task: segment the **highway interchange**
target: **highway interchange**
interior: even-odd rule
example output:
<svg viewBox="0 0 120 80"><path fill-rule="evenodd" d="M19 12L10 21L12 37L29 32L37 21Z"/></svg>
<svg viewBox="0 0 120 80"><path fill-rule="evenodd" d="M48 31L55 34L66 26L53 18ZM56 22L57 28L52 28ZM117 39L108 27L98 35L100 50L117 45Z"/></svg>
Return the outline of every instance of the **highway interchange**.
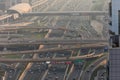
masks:
<svg viewBox="0 0 120 80"><path fill-rule="evenodd" d="M80 80L80 78L83 66L84 66L84 62L83 62L76 64L71 63L72 60L81 59L87 59L85 58L81 58L79 57L85 56L89 57L88 55L92 55L93 52L95 57L97 54L98 56L96 57L100 57L101 53L104 53L104 49L107 45L108 44L101 45L100 43L100 47L96 42L96 45L92 44L92 43L85 46L85 43L82 47L82 44L78 43L81 44L77 47L75 49L73 45L66 45L68 46L64 48L63 46L66 44L67 44L67 40L64 44L64 45L62 44L64 40L60 40L62 41L60 42L56 40L57 44L56 42L55 45L48 45L46 44L50 43L49 41L48 39L48 43L44 42L42 43L46 45L43 45L39 43L40 45L38 50L36 50L38 47L34 50L35 49L31 50L31 49L25 52L26 51L20 51L14 52L16 51L10 51L9 53L9 50L2 53L0 55L16 54L19 53L24 54L23 56L23 60L25 57L26 61L25 63L19 63L18 65L15 69L9 68L5 71L7 72L6 76L6 80ZM102 34L103 35L98 37L97 33L90 25L89 20L90 22L90 18L89 16L83 17L84 16L79 17L71 16L72 17L64 16L46 16L45 17L41 17L37 18L39 19L46 22L45 25L50 26L57 27L58 29L61 27L65 27L65 29L72 29L70 28L77 30L77 29L80 30L78 34L82 34L82 40L86 40L90 39L91 40L95 39L96 40L101 39L101 36L106 42L107 40L106 39L107 37ZM47 0L47 2L43 4L47 6L41 6L38 11L80 11L78 10L83 11L88 10L89 12L94 4L92 0L87 1L83 0ZM51 29L48 29L48 33L45 35L44 39L53 38L64 38L65 36L66 35L71 34L71 32L62 30L53 29L49 28ZM15 60L13 61L9 60L5 59L6 61L3 60L4 63L5 62L10 62L8 61L15 62ZM30 40L25 40L28 41L22 44L30 44L29 41ZM35 59L35 62L33 63L26 63L27 61L28 58L28 62L34 61ZM27 56L31 53L35 53L31 56ZM13 63L14 66L16 66L17 64L18 63ZM71 40L68 44L72 43L74 40L73 41ZM51 41L51 44L54 44L55 39L52 43ZM1 63L2 61L3 58L0 58ZM19 59L17 62L20 62L21 59ZM46 61L51 62L51 63L44 62ZM3 44L4 41L0 43L1 44ZM74 33L72 33L72 35L76 34ZM22 71L22 73L20 69L24 70ZM104 30L103 33L105 33ZM74 48L73 49L73 50L70 49ZM104 55L105 54L101 55L104 56ZM93 56L91 57L92 59L93 57ZM17 45L19 42L18 40L18 42ZM62 50L61 48L62 45Z"/></svg>

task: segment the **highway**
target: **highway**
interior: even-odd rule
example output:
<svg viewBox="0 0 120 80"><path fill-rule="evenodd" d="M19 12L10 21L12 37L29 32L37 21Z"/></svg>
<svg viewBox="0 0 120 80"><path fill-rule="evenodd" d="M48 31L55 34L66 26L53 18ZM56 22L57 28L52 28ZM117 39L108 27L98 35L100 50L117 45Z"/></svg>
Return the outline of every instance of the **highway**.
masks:
<svg viewBox="0 0 120 80"><path fill-rule="evenodd" d="M2 28L2 25L4 30L4 26L27 26L33 23L34 22L17 22L19 23L16 23L12 24L14 23L9 23L1 25L0 25ZM1 31L2 31L2 30L1 29Z"/></svg>
<svg viewBox="0 0 120 80"><path fill-rule="evenodd" d="M19 79L13 78L12 77L14 76L10 75L10 79L9 77L8 80L13 80L14 79L18 80ZM16 25L16 24L15 23L15 25ZM18 25L18 24L17 23L17 25ZM27 25L28 25L28 24L27 23ZM16 72L16 74L17 74L17 73Z"/></svg>
<svg viewBox="0 0 120 80"><path fill-rule="evenodd" d="M0 17L0 21L8 18L12 16L13 15L5 14L1 16Z"/></svg>
<svg viewBox="0 0 120 80"><path fill-rule="evenodd" d="M65 76L65 72L67 65L65 64L55 64L50 67L48 72L45 78L45 79L49 79L53 80L57 78L62 79L63 80L64 74Z"/></svg>
<svg viewBox="0 0 120 80"><path fill-rule="evenodd" d="M21 40L18 39L6 40L3 41L1 38L0 42L0 46L9 46L22 45L35 45L39 44L44 45L59 45L57 44L66 45L80 44L93 44L98 43L105 44L105 45L109 42L106 40L88 40L74 39L57 39L55 38L51 39L47 38L49 39L34 40L27 40L23 39Z"/></svg>
<svg viewBox="0 0 120 80"><path fill-rule="evenodd" d="M57 63L57 61L53 61L52 64L50 64L48 68L45 72L43 77L41 78L42 80L47 79L55 79L57 76L59 79L63 79L67 65L68 64L64 64L66 63L62 61ZM53 57L60 58L61 56L61 58L65 56L66 57L70 57L71 53L71 51L66 51L62 52L56 52L56 55Z"/></svg>
<svg viewBox="0 0 120 80"><path fill-rule="evenodd" d="M105 60L106 60L106 58L108 57L104 56L102 57L96 61L94 62L89 66L87 68L82 74L82 78L80 79L85 80L90 80L92 74L97 67L99 67L101 62Z"/></svg>
<svg viewBox="0 0 120 80"><path fill-rule="evenodd" d="M7 80L14 80L14 79L18 80L18 78L16 78L20 75L17 73L19 71L15 72L16 73L12 72L12 74L16 74L16 76L11 76L11 72L8 72L8 76ZM25 25L29 25L27 24L25 23ZM22 26L24 24L23 22ZM17 25L19 24L14 24ZM23 65L25 64L20 64ZM21 23L20 22L20 24L21 24ZM31 23L30 22L30 24L31 24Z"/></svg>
<svg viewBox="0 0 120 80"><path fill-rule="evenodd" d="M108 12L102 11L70 11L72 12L68 11L60 12L56 12L50 11L52 12L35 12L29 13L25 13L21 16L93 16L104 15L108 15Z"/></svg>
<svg viewBox="0 0 120 80"><path fill-rule="evenodd" d="M4 38L2 37L9 37L7 36L14 37L21 37L25 35L19 34L0 34L0 37Z"/></svg>
<svg viewBox="0 0 120 80"><path fill-rule="evenodd" d="M99 53L101 54L94 55L94 53L90 54L81 56L72 57L68 57L56 58L47 58L33 59L12 59L0 58L0 62L38 62L51 61L69 61L79 59L86 59L93 58L100 57L104 55L104 53Z"/></svg>
<svg viewBox="0 0 120 80"><path fill-rule="evenodd" d="M103 43L108 41L106 40L86 40L77 38L73 38L69 39L71 38L68 38L64 39L66 38L53 37L54 38L50 38L46 39L44 38L37 40L39 39L35 39L31 40L28 38L18 39L20 38L16 39L11 40L13 39L9 40L2 40L1 38L0 42L3 43L13 43L13 42L17 44L17 41L19 44L19 42L23 43L28 42L28 43L32 43L39 42L37 43L42 42L40 43L45 42L49 42L47 43L52 42L78 42L85 43L89 43L102 42L100 43L104 42ZM8 35L9 37L9 34ZM12 35L12 34L11 33L11 35ZM14 37L14 34L13 35ZM17 34L16 33L16 35L17 35ZM22 35L21 34L21 36L22 36Z"/></svg>
<svg viewBox="0 0 120 80"><path fill-rule="evenodd" d="M79 62L76 66L75 64L74 67L71 72L68 79L66 80L71 80L75 79L78 80L80 74L84 63L79 64Z"/></svg>
<svg viewBox="0 0 120 80"><path fill-rule="evenodd" d="M20 26L15 26L17 25L13 26L7 25L8 26L4 25L0 25L0 31L13 31L23 29L34 29L45 30L49 29L58 30L62 30L71 31L75 31L77 30L70 29L66 29L63 27L64 28L60 28L48 27L37 27L33 26L35 27L31 26L22 26L24 25Z"/></svg>
<svg viewBox="0 0 120 80"><path fill-rule="evenodd" d="M89 17L87 18L86 16L85 18L82 17L80 17L80 19L77 18L74 19L74 20L71 20L70 18L66 17L65 16L59 17L59 18L56 18L52 16L52 17L49 16L49 17L46 18L49 19L51 24L52 24L52 26L58 27L58 28L62 26L65 26L66 27L67 23L69 27L71 28L71 27L74 27L75 26L75 27L82 27L82 26L85 26L84 29L81 28L80 33L79 34L82 34L83 39L85 37L85 40L87 38L87 39L90 39L91 38L91 39L95 39L95 38L92 38L96 36L96 33L95 34L93 29L90 29L91 27L89 27L89 25L87 24L87 21L84 21L84 19L89 19ZM83 10L83 3L86 3L86 4L84 4L87 10L88 8L91 8L91 6L90 7L87 7L89 4L87 4L85 0L81 0L80 2L79 0L76 0L74 2L71 0L70 1L65 0L63 1L63 0L58 1L58 0L53 0L53 4L51 4L52 5L52 9L51 6L50 7L46 6L47 8L46 8L46 13L48 11L49 12L49 11L56 11L58 10L62 12L63 11L63 12L67 10L70 10L70 11ZM29 72L26 72L27 73L27 75L26 74L24 78L26 78L24 80L30 80L31 79L31 80L34 80L35 79L36 80L36 79L40 79L41 80L43 75L45 75L45 73L43 71L41 72L41 70L40 70L40 72L39 72L39 66L38 65L40 65L41 67L40 68L44 70L47 70L47 69L41 68L43 65L40 64L36 64L34 63L34 64L32 63L32 64L30 64L27 66L32 65L31 67L28 68L28 67L25 67L31 70L30 71L28 70ZM49 33L50 34L49 37L61 37L63 34L64 31L61 31L61 30L56 30L56 29L51 30L51 28L49 28L50 30L49 31L50 33ZM64 74L64 72L65 70L64 69L66 69L66 66L63 65L64 68L62 68L64 71L62 73L59 74L58 72L56 73L57 77L59 77L59 75ZM55 47L50 45L50 46L49 45L44 47L44 48L49 48L50 47L51 48L51 47ZM38 66L37 69L38 71L35 70L36 71L32 70L33 69L35 68L35 66ZM82 22L82 24L86 24L81 26L81 22L78 21L83 20L84 22ZM74 15L76 16L80 14L70 14L70 15ZM55 57L61 53L54 54L56 55ZM31 44L32 42L31 40L29 44ZM38 50L38 52L36 51L37 54L40 51ZM51 77L54 77L53 73ZM61 76L60 76L60 80L62 80ZM92 1L90 1L90 6ZM68 19L68 21L65 20L65 19ZM38 54L34 56L38 56ZM45 58L46 60L50 60ZM75 3L75 5L72 4ZM81 3L78 5L78 3ZM77 21L75 19L78 19ZM51 43L51 44L54 44L54 43ZM32 51L29 52L32 53ZM21 53L24 53L24 52L21 52ZM34 57L34 58L37 58L37 57ZM9 79L9 80L12 80L12 79ZM23 79L20 79L20 80L23 80ZM50 0L51 3L52 1ZM63 6L65 4L65 6ZM82 5L82 7L80 7ZM56 8L55 6L57 6ZM88 30L86 30L87 28ZM60 44L59 42L58 44ZM40 50L41 48L39 48ZM48 49L49 51L50 49ZM53 64L52 66L54 66ZM63 9L62 6L63 6ZM73 18L73 17L70 17ZM86 23L83 23L86 22ZM44 44L45 44L45 41ZM76 42L77 45L77 42ZM65 43L68 44L68 43ZM44 58L44 55L43 58ZM53 58L56 59L56 58ZM69 2L67 3L67 2ZM68 12L70 12L68 11ZM84 12L86 12L84 11ZM55 66L57 66L55 65ZM59 68L59 66L58 67ZM77 6L76 5L77 5ZM61 9L62 8L62 9ZM50 19L49 19L50 18ZM69 22L69 23L68 22ZM79 24L80 24L80 25ZM85 29L85 30L84 29ZM93 36L92 35L93 35ZM94 35L95 35L95 36ZM49 42L49 41L48 41ZM28 42L27 42L28 43ZM69 42L70 43L70 42ZM56 44L56 43L55 43ZM62 43L61 44L62 44ZM56 46L57 47L57 46ZM98 47L98 46L97 46ZM42 47L43 48L43 47ZM62 50L62 49L61 49ZM53 50L54 51L54 50ZM16 52L15 53L16 53ZM87 54L87 53L86 53ZM46 54L47 55L47 54ZM53 56L53 55L52 55ZM66 57L66 56L65 56ZM40 58L41 59L41 58ZM29 62L29 61L28 61ZM61 65L62 66L62 65ZM75 70L75 69L74 69ZM26 71L26 70L25 70ZM49 73L48 73L49 74ZM63 75L62 75L63 76ZM48 77L48 76L47 76ZM52 79L53 79L53 78Z"/></svg>
<svg viewBox="0 0 120 80"><path fill-rule="evenodd" d="M79 75L80 69L81 71L80 66L82 66L83 64L80 65L78 62L77 66L75 63L70 65L67 67L71 69L69 71L68 69L68 74L67 72L65 76L67 77L65 79L67 80L72 79L76 79L76 76ZM81 51L79 50L77 53L76 51L76 55L72 54L71 56L80 56ZM71 67L70 68L70 66L71 66ZM74 74L74 72L75 72L75 73ZM76 74L76 75L75 76L75 74Z"/></svg>
<svg viewBox="0 0 120 80"><path fill-rule="evenodd" d="M32 65L35 65L31 63L31 64L29 63L24 72L23 72L23 75L21 75L20 80L25 78L24 77L27 78L29 80L29 78L28 75L30 75L31 76L31 78L36 78L36 76L35 77L30 74L29 74L29 72L28 72L28 68L30 69L32 67ZM45 36L45 38L48 38L49 34L53 31L49 30L48 34ZM55 8L54 6L54 3L56 3L58 1L56 0L51 5ZM44 46L43 45L40 45L39 49L43 48ZM34 57L38 56L38 55L34 55ZM46 10L50 8L46 8ZM42 79L40 77L38 79ZM28 72L28 73L27 73ZM27 74L27 75L26 74ZM26 76L25 76L26 75ZM25 80L26 80L26 79Z"/></svg>
<svg viewBox="0 0 120 80"><path fill-rule="evenodd" d="M38 0L40 1L33 2L32 5L32 9L43 5L49 0Z"/></svg>
<svg viewBox="0 0 120 80"><path fill-rule="evenodd" d="M44 72L47 68L47 64L34 63L34 65L30 67L32 68L30 69L29 69L25 78L23 79L28 80L35 80L33 79L38 80L39 80L43 77L41 76L44 75Z"/></svg>
<svg viewBox="0 0 120 80"><path fill-rule="evenodd" d="M41 77L42 80L46 79L50 79L48 78L53 79L57 79L55 78L63 79L65 73L66 67L66 66L67 65L63 64L60 65L62 66L58 66L61 64L54 64L50 65L49 64L49 69L46 69L46 70L42 78ZM52 30L51 35L50 33L49 37L63 37L64 33L64 31L57 30L57 31L56 33L56 30ZM70 51L68 56L67 53L69 52L58 52L55 54L56 55L52 57L61 57L59 56L65 57L69 56L71 53ZM56 19L53 24L54 26L58 24L59 23L57 23L60 18L58 17L54 18ZM64 6L61 6L63 7L59 10L61 10L72 0L68 1L67 2ZM61 47L61 45L58 45L58 47ZM65 24L67 25L69 23ZM67 26L64 27L66 28ZM59 32L59 34L57 33L58 32ZM52 47L51 45L50 47ZM46 46L45 45L45 47L46 47ZM57 46L56 45L56 47L57 47ZM61 54L61 55L60 56L60 54ZM59 72L59 73L58 74L58 72ZM54 77L54 75L55 75L55 76Z"/></svg>
<svg viewBox="0 0 120 80"><path fill-rule="evenodd" d="M58 35L55 35L57 33L57 31L56 32L54 32L54 36L56 36L57 37ZM32 79L36 79L35 77L31 77ZM51 76L54 77L54 75ZM57 6L58 6L58 3ZM41 77L39 78L40 79ZM57 1L58 2L58 1ZM58 8L57 8L58 9ZM59 32L58 33L59 33ZM28 74L29 75L29 74ZM31 75L32 76L32 75ZM28 77L28 76L27 76ZM30 76L29 77L30 77ZM25 79L26 79L26 78ZM29 79L29 78L28 79Z"/></svg>
<svg viewBox="0 0 120 80"><path fill-rule="evenodd" d="M64 47L60 48L62 47L58 48L51 48L47 49L35 50L19 51L7 51L1 52L0 56L1 55L15 55L20 54L18 55L23 54L37 54L45 52L52 52L63 51L76 49L87 48L93 48L100 47L104 47L107 45L103 45L99 44L101 45L95 44L85 44L87 45L83 44L85 45L71 47ZM85 53L84 52L84 54L85 54Z"/></svg>
<svg viewBox="0 0 120 80"><path fill-rule="evenodd" d="M17 63L11 63L13 64L9 63L9 65L3 66L3 68L6 72L6 77L5 75L6 80L17 80L21 71L26 64L27 63L19 63L15 64ZM30 56L23 55L21 59L30 58Z"/></svg>

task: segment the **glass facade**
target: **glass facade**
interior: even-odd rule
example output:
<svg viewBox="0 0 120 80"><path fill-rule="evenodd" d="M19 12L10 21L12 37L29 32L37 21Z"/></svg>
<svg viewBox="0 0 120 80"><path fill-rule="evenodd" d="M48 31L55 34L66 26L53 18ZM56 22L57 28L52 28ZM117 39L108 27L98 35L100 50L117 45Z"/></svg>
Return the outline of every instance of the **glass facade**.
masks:
<svg viewBox="0 0 120 80"><path fill-rule="evenodd" d="M120 9L118 12L118 31L120 35Z"/></svg>
<svg viewBox="0 0 120 80"><path fill-rule="evenodd" d="M110 49L109 63L109 79L112 80L120 80L120 49Z"/></svg>

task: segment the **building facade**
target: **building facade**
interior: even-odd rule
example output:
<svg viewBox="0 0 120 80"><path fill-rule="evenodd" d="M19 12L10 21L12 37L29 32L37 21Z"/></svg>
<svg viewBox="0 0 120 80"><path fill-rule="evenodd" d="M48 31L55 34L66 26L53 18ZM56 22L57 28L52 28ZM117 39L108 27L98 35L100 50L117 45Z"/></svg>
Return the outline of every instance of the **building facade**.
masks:
<svg viewBox="0 0 120 80"><path fill-rule="evenodd" d="M112 24L111 28L113 32L117 33L115 34L120 34L120 0L112 0Z"/></svg>
<svg viewBox="0 0 120 80"><path fill-rule="evenodd" d="M112 48L114 49L110 49L109 63L109 80L120 80L120 49L118 48Z"/></svg>

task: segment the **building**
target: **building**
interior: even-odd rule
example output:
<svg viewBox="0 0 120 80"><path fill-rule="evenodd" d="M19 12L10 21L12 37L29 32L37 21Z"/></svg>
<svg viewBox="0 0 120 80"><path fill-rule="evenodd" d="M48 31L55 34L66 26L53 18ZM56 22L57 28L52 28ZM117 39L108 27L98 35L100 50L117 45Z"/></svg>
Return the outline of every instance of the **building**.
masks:
<svg viewBox="0 0 120 80"><path fill-rule="evenodd" d="M112 48L114 49L110 49L109 63L109 80L120 80L120 49L118 48Z"/></svg>
<svg viewBox="0 0 120 80"><path fill-rule="evenodd" d="M0 10L4 11L8 9L11 5L11 1L9 0L0 0Z"/></svg>
<svg viewBox="0 0 120 80"><path fill-rule="evenodd" d="M112 26L111 27L112 31L116 33L116 34L120 34L120 0L113 0L111 1L112 3L111 2L112 7L112 11L111 9L112 13L112 17L111 15L112 19Z"/></svg>
<svg viewBox="0 0 120 80"><path fill-rule="evenodd" d="M109 67L109 70L108 68L109 72L109 80L120 80L120 47L119 49L120 45L120 0L112 0L110 4L110 9L111 23L111 29L115 34L114 35L110 37L111 49L109 51L110 55L109 53L109 63L108 61L109 65L108 63Z"/></svg>
<svg viewBox="0 0 120 80"><path fill-rule="evenodd" d="M109 60L108 64L109 68L108 71L109 69L109 79L107 80L120 80L120 47L119 49L120 45L120 35L115 35L110 37L110 41L111 45L109 46L111 46L109 52Z"/></svg>

